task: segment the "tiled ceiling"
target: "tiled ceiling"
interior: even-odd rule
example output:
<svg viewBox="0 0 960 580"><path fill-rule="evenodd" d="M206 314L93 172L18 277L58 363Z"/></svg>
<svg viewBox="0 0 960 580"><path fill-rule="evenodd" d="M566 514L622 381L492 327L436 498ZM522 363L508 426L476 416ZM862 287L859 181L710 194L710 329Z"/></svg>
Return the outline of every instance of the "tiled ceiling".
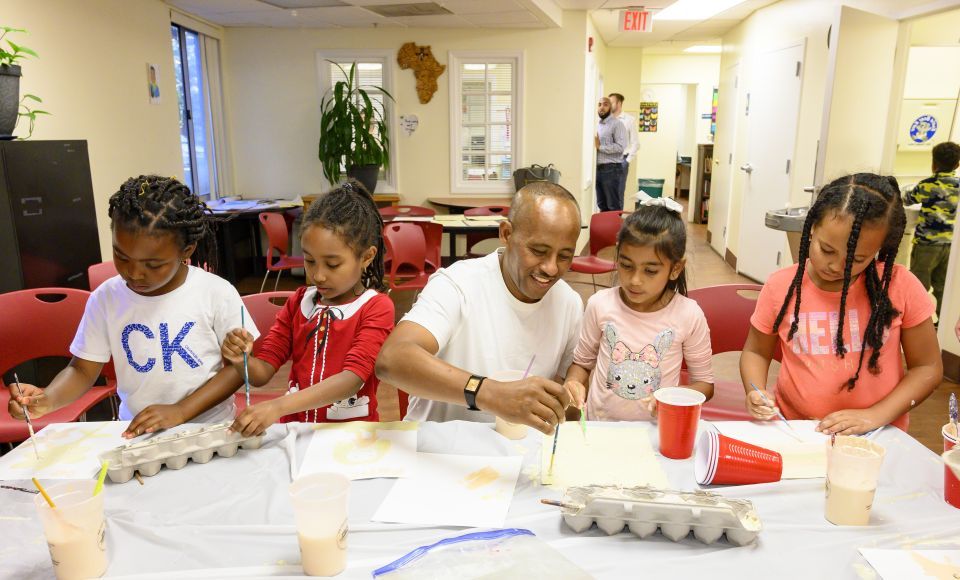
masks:
<svg viewBox="0 0 960 580"><path fill-rule="evenodd" d="M553 0L287 0L165 0L172 6L225 27L333 28L406 27L429 28L545 28L558 26L540 7L544 4L556 7ZM385 16L379 12L400 10L411 7L418 11L433 11L429 15Z"/></svg>

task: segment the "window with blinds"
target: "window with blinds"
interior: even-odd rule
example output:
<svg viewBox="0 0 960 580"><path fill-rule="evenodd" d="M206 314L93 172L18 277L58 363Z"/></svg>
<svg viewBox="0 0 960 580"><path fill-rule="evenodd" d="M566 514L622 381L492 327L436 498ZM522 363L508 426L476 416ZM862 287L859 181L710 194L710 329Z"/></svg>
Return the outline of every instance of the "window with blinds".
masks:
<svg viewBox="0 0 960 580"><path fill-rule="evenodd" d="M489 58L470 56L457 57L454 53L452 57L456 79L452 79L451 97L452 153L452 191L470 192L479 191L501 192L513 190L512 173L517 168L519 113L519 56Z"/></svg>
<svg viewBox="0 0 960 580"><path fill-rule="evenodd" d="M334 54L320 52L317 57L321 68L321 90L324 94L339 82L346 82L354 61L357 65L356 73L360 88L366 91L374 106L388 125L391 150L396 146L397 135L390 116L390 102L385 98L382 89L393 95L392 78L386 65L388 56L373 56L364 53L348 54L339 51ZM391 151L391 163L389 168L381 168L379 176L378 192L382 190L381 185L391 188L395 187L393 154Z"/></svg>

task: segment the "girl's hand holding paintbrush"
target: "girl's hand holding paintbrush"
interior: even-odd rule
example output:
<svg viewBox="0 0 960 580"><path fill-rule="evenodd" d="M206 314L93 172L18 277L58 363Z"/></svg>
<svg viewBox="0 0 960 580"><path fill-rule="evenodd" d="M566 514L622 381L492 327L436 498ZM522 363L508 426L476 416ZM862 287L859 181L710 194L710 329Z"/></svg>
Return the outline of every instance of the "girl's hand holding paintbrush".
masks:
<svg viewBox="0 0 960 580"><path fill-rule="evenodd" d="M22 394L18 394L13 385L8 386L10 397L8 404L8 412L14 419L21 420L26 420L21 405L25 407L33 420L49 413L53 410L48 398L43 389L27 383L19 383L20 390Z"/></svg>
<svg viewBox="0 0 960 580"><path fill-rule="evenodd" d="M751 416L759 420L771 420L778 417L779 409L771 403L773 399L765 389L753 390L747 393L747 409Z"/></svg>

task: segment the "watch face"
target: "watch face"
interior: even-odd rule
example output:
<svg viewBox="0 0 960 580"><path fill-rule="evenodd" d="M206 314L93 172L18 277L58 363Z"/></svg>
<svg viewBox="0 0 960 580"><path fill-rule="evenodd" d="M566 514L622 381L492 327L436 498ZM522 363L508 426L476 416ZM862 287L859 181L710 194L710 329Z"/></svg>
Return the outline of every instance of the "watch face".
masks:
<svg viewBox="0 0 960 580"><path fill-rule="evenodd" d="M480 379L476 377L471 377L465 387L465 390L472 392L476 391L480 383Z"/></svg>

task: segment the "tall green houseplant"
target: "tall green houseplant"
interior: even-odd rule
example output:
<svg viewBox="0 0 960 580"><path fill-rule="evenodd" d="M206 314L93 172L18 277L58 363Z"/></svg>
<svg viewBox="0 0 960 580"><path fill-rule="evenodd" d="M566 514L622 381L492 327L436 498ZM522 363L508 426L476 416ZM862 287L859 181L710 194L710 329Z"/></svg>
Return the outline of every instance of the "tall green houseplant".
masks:
<svg viewBox="0 0 960 580"><path fill-rule="evenodd" d="M387 124L380 110L376 108L367 92L360 87L356 63L352 64L348 72L338 64L328 61L337 66L346 80L339 81L324 95L321 105L321 129L319 143L319 156L326 179L332 184L338 184L343 176L342 168L346 168L347 176L356 178L372 193L375 189L380 168L389 165L389 138ZM393 97L381 87L373 87L392 101Z"/></svg>
<svg viewBox="0 0 960 580"><path fill-rule="evenodd" d="M50 114L45 111L33 109L30 102L40 103L41 99L35 95L27 94L21 99L19 93L22 72L21 67L18 63L23 57L30 56L37 57L37 53L25 46L20 45L5 37L10 33L23 33L27 31L4 26L0 26L0 42L6 39L6 46L0 44L0 140L8 140L14 138L13 132L21 117L28 119L29 123L29 134L24 138L29 138L33 133L36 117L40 115Z"/></svg>

